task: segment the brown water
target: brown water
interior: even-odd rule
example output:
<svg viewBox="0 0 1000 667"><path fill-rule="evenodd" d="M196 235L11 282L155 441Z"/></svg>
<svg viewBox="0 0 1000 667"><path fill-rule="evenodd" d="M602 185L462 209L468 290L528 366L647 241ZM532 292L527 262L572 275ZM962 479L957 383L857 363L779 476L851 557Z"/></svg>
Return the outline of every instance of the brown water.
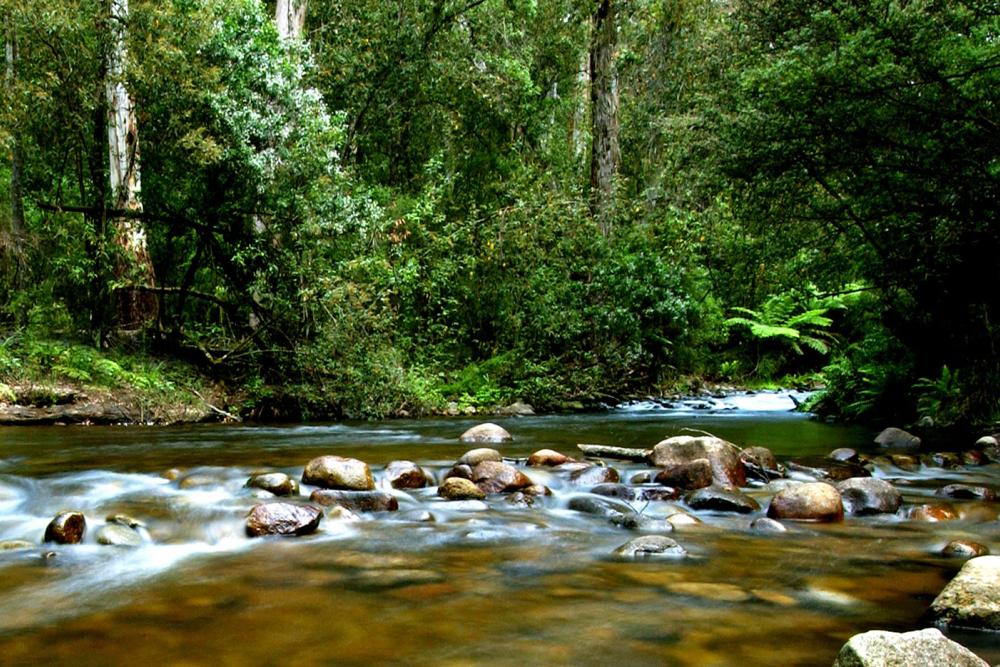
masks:
<svg viewBox="0 0 1000 667"><path fill-rule="evenodd" d="M243 536L243 516L258 501L241 488L251 471L271 469L299 475L309 458L328 453L363 458L379 477L387 461L409 458L440 474L467 449L456 438L474 419L436 419L365 424L275 427L101 428L0 429L0 539L39 541L52 514L67 507L84 511L92 527L84 544L0 553L0 664L153 665L425 664L466 665L554 664L559 665L829 665L848 636L869 629L909 630L925 627L927 605L962 564L936 553L952 538L970 538L997 549L1000 537L995 508L981 503L957 503L964 519L934 524L889 517L851 519L837 526L796 526L787 534L763 537L747 530L751 517L699 513L703 523L671 534L691 553L685 560L618 562L609 555L635 534L566 508L569 497L581 493L558 474L529 468L527 474L555 492L535 508L515 508L498 496L483 506L444 503L429 489L399 496L401 511L350 523L325 520L317 534L303 538L251 540ZM573 455L578 442L646 447L687 427L709 431L739 444L768 446L781 458L851 446L867 450L873 434L864 429L825 425L781 411L635 410L595 415L497 420L516 436L503 453L515 459L545 446ZM876 470L896 483L909 503L925 502L939 485L957 480L997 483L1000 466L969 469ZM149 543L133 550L92 543L94 530L113 512L125 512L147 522ZM957 638L993 662L1000 660L1000 639L992 635L965 635ZM186 490L160 476L171 467L204 477L204 484ZM683 503L651 503L642 509L647 516L666 516ZM615 464L625 480L644 467ZM749 490L765 507L772 490ZM418 520L426 509L436 521Z"/></svg>

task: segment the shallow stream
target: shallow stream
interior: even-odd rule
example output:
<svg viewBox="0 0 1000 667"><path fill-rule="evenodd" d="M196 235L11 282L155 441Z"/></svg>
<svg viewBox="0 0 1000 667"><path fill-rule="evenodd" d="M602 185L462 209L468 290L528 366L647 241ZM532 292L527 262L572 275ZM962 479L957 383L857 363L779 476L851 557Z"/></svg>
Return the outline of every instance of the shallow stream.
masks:
<svg viewBox="0 0 1000 667"><path fill-rule="evenodd" d="M671 535L690 552L687 559L623 562L610 554L636 534L597 517L567 509L569 499L586 491L555 471L518 466L554 494L526 509L497 496L482 504L444 502L432 489L398 492L399 512L363 515L363 521L323 520L317 533L306 537L251 539L244 535L245 514L261 500L242 487L252 472L275 469L299 478L308 460L327 453L366 460L380 485L383 467L392 460L414 460L439 478L468 447L457 436L480 419L444 418L378 423L256 427L219 425L165 428L6 428L0 431L0 539L33 541L37 547L0 553L0 664L157 665L435 664L440 665L830 665L847 637L873 628L904 631L925 627L927 606L963 563L939 554L947 541L962 538L1000 549L1000 525L993 502L951 501L961 519L941 522L913 521L899 515L852 518L834 525L791 525L788 534L760 535L748 530L752 516L692 511L702 523L678 528ZM506 458L521 459L544 447L579 457L578 442L649 448L664 437L701 429L743 446L768 446L781 460L847 446L874 453L873 432L862 428L822 424L790 411L790 398L763 394L667 407L650 401L601 414L490 419L512 432L515 443L499 447ZM949 469L925 465L910 471L884 465L872 473L895 482L909 505L931 501L936 488L954 481L998 485L1000 464ZM138 548L100 546L94 540L95 528L116 512L144 521L146 542ZM84 511L90 527L82 545L40 544L48 521L64 508ZM1000 639L993 635L952 635L992 663L1000 662ZM663 517L685 507L680 501L633 503L646 517ZM624 482L647 467L640 463L615 462ZM746 489L765 509L773 490ZM171 482L163 474L173 468L182 474Z"/></svg>

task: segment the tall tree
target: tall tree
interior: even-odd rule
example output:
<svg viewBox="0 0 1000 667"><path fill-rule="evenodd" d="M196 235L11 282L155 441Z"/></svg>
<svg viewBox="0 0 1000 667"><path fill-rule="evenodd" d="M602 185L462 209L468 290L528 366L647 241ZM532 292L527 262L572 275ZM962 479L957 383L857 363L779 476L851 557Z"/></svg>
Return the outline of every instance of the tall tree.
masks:
<svg viewBox="0 0 1000 667"><path fill-rule="evenodd" d="M618 136L618 114L619 100L617 70L615 61L617 45L617 29L615 0L600 0L592 18L592 36L590 50L592 148L591 146L591 209L605 237L610 235L614 196L614 184L620 160Z"/></svg>
<svg viewBox="0 0 1000 667"><path fill-rule="evenodd" d="M23 152L19 134L15 129L11 141L10 189L9 191L10 207L9 228L6 249L14 264L13 283L16 288L20 285L24 271L24 240L26 236L23 203ZM8 96L13 96L16 77L16 70L18 55L17 37L10 14L5 16L5 91Z"/></svg>
<svg viewBox="0 0 1000 667"><path fill-rule="evenodd" d="M135 281L147 287L155 285L155 274L147 246L146 233L137 215L142 213L138 128L134 101L125 84L127 61L126 37L129 9L127 0L110 0L110 47L108 51L107 75L105 84L108 114L107 128L109 152L111 197L113 208L123 213L113 221L115 241L122 251L123 261L118 269L119 278L129 283ZM127 288L119 292L118 325L128 328L150 322L156 315L156 301L150 294L136 289Z"/></svg>

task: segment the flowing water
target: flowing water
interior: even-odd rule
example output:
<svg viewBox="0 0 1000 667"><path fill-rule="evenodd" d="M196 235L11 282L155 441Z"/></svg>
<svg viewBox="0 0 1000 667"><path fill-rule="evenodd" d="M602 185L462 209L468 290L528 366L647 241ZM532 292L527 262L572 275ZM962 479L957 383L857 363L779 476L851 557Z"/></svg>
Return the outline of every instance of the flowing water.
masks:
<svg viewBox="0 0 1000 667"><path fill-rule="evenodd" d="M996 510L984 503L956 502L962 519L932 524L892 517L850 518L841 525L795 525L787 534L763 536L747 529L752 517L696 512L702 522L671 533L690 553L685 560L618 561L610 553L636 534L566 506L581 490L556 471L523 468L534 481L549 486L554 494L529 509L492 496L486 503L445 503L430 489L397 494L400 512L364 515L362 522L325 519L316 534L297 538L248 539L243 518L259 500L242 487L251 472L274 469L299 477L306 461L327 453L368 461L378 481L389 460L411 459L440 477L468 447L457 436L480 420L445 418L378 423L267 427L217 425L176 428L8 428L0 431L0 540L28 540L38 546L0 553L0 665L287 665L291 664L582 665L829 665L848 636L871 629L908 630L925 627L928 604L962 564L938 554L948 540L966 537L995 548L1000 541ZM685 429L705 430L739 444L768 446L781 459L848 446L871 452L873 433L862 428L827 425L790 412L789 398L765 394L669 407L650 401L600 414L493 419L513 433L516 442L501 448L506 458L523 458L543 446L577 456L577 442L646 448ZM891 467L874 472L897 483L908 503L926 502L938 486L958 480L995 484L1000 466L951 470L929 467L910 472ZM94 531L113 513L125 513L145 522L145 544L136 548L100 546ZM83 545L40 544L48 521L63 508L84 511L90 526ZM990 661L1000 660L1000 638L971 634L957 638ZM682 501L649 503L635 508L655 519L684 508ZM624 481L644 468L641 464L614 462ZM765 508L772 490L749 489ZM163 473L179 468L181 478L170 482Z"/></svg>

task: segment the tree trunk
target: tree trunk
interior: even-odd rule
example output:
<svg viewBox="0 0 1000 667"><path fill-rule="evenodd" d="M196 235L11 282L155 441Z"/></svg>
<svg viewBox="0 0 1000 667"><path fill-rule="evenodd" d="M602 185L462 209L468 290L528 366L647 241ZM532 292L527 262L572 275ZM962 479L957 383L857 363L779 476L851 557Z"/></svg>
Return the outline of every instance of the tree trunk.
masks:
<svg viewBox="0 0 1000 667"><path fill-rule="evenodd" d="M615 56L617 41L617 29L614 0L601 0L593 16L591 46L590 50L592 135L591 160L591 210L605 236L610 236L613 214L614 188L620 157L618 138L618 86Z"/></svg>
<svg viewBox="0 0 1000 667"><path fill-rule="evenodd" d="M304 29L307 0L277 0L275 17L277 30L281 39L301 39Z"/></svg>
<svg viewBox="0 0 1000 667"><path fill-rule="evenodd" d="M22 178L23 170L23 152L19 135L19 131L15 128L13 132L13 138L11 150L10 199L9 229L5 239L0 239L0 246L12 261L13 287L18 288L22 286L25 277L26 265L25 245L26 231L24 218ZM5 51L5 89L8 96L15 95L16 68L18 56L18 48L14 28L8 15L6 22Z"/></svg>
<svg viewBox="0 0 1000 667"><path fill-rule="evenodd" d="M134 102L125 85L127 54L125 40L127 32L128 0L111 0L110 9L111 46L108 57L106 87L108 110L108 133L111 197L114 208L133 213L142 213L138 132ZM126 216L113 221L115 240L124 258L115 272L126 283L136 282L148 286L155 286L155 274L147 248L145 231L137 218ZM149 293L127 288L118 291L118 325L123 328L137 328L155 319L157 307L156 297Z"/></svg>

